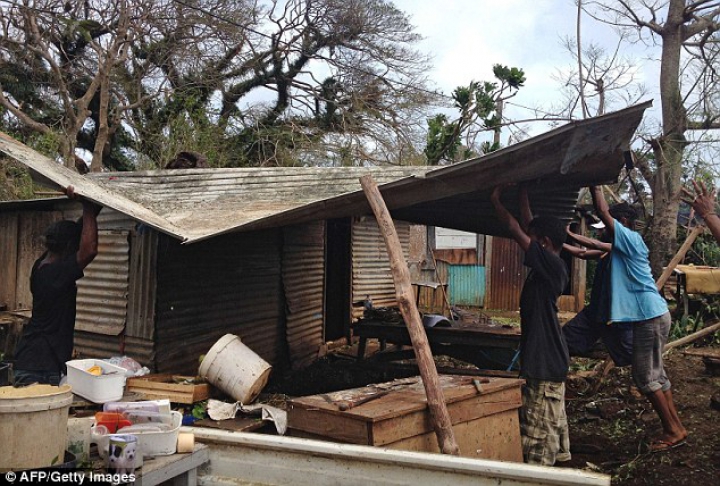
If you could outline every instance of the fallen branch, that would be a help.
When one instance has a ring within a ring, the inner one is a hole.
[[[691,343],[701,338],[712,334],[715,332],[720,331],[720,321],[716,321],[715,323],[708,326],[694,333],[689,335],[666,344],[664,348],[663,347],[663,352],[666,352],[671,349]]]

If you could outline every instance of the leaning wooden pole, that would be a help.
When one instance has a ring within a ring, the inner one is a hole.
[[[676,267],[684,257],[698,236],[704,232],[704,226],[696,226],[688,236],[678,251],[665,268],[662,274],[656,282],[656,288],[661,291],[666,282],[669,278]]]
[[[360,177],[360,182],[370,205],[374,213],[386,244],[396,291],[396,298],[402,315],[407,326],[426,394],[431,419],[441,452],[445,454],[459,455],[460,451],[455,438],[450,418],[428,340],[415,301],[408,267],[403,255],[401,244],[392,219],[377,185],[371,175]]]

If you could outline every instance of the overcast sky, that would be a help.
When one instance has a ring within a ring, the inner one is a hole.
[[[418,49],[432,55],[434,68],[430,75],[431,79],[442,92],[450,94],[455,87],[468,84],[472,80],[493,80],[492,65],[499,64],[522,68],[525,72],[527,80],[525,86],[512,101],[516,105],[534,107],[560,101],[559,84],[552,76],[560,69],[569,69],[575,62],[562,45],[562,37],[575,37],[577,8],[572,0],[394,0],[395,5],[408,14],[418,33],[425,37]],[[584,15],[583,20],[583,46],[593,42],[606,42],[611,50],[615,42],[607,42],[614,38],[608,28]],[[514,119],[522,119],[533,116],[531,112],[514,106],[508,108],[507,114]],[[648,66],[647,71],[639,70],[637,79],[652,84],[652,66]],[[532,135],[546,131],[548,126],[532,125]]]

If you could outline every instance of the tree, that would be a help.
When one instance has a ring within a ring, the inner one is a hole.
[[[610,23],[619,29],[634,34],[638,40],[652,44],[659,43],[661,48],[659,81],[662,127],[660,132],[645,137],[651,156],[636,158],[637,166],[650,186],[652,194],[653,214],[648,239],[651,249],[650,261],[654,272],[659,275],[663,264],[673,256],[676,248],[676,229],[685,152],[692,139],[688,137],[693,130],[711,130],[720,128],[720,110],[718,105],[717,58],[720,46],[720,2],[712,0],[695,0],[639,1],[620,0],[612,2],[585,1],[582,8],[595,18]]]
[[[437,165],[443,160],[453,162],[460,158],[469,158],[472,154],[472,147],[483,153],[498,149],[500,128],[504,125],[502,114],[503,103],[517,94],[518,90],[523,86],[526,79],[522,69],[508,67],[497,64],[493,66],[493,74],[500,83],[472,81],[469,85],[456,88],[452,95],[454,106],[460,113],[454,121],[449,121],[446,114],[441,113],[428,120],[427,144],[424,151],[429,165]],[[479,133],[492,131],[496,136],[492,143],[488,142],[477,148],[476,141]],[[464,137],[466,150],[461,155],[460,150]]]
[[[412,48],[419,39],[406,15],[385,0],[162,0],[84,1],[73,4],[50,0],[22,4],[6,2],[0,6],[3,31],[0,41],[4,73],[0,78],[4,126],[27,139],[40,136],[57,141],[59,155],[70,165],[77,147],[93,153],[93,169],[104,165],[122,169],[132,165],[157,166],[181,150],[203,151],[215,165],[276,165],[352,158],[355,163],[384,159],[389,151],[415,144],[423,119],[421,110],[438,98],[426,86],[427,58]]]
[[[69,167],[76,165],[76,148],[91,124],[96,135],[90,140],[85,140],[84,148],[93,153],[92,168],[99,170],[102,156],[107,150],[111,132],[118,129],[117,121],[110,127],[113,116],[110,112],[111,75],[115,67],[126,60],[129,47],[135,34],[130,25],[131,12],[126,0],[104,5],[100,10],[92,8],[89,1],[84,3],[38,2],[33,6],[10,3],[0,8],[0,23],[3,29],[0,47],[2,53],[3,71],[0,81],[0,104],[4,109],[4,124],[22,135],[41,135],[52,146],[56,146],[58,154]]]

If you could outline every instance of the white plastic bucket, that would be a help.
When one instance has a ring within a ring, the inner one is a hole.
[[[212,384],[243,404],[250,404],[262,390],[266,384],[272,368],[270,364],[265,361],[258,355],[242,343],[239,337],[231,334],[226,334],[211,347],[200,365],[199,374]]]
[[[27,387],[15,388],[10,386],[0,387],[0,451],[0,471],[40,468],[63,463],[64,461],[67,437],[68,413],[72,400],[71,386],[32,385]]]

